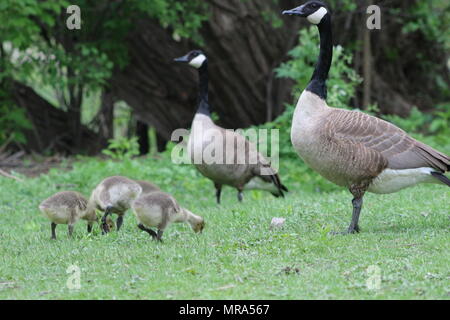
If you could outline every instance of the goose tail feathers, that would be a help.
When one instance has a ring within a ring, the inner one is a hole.
[[[438,172],[431,172],[431,175],[442,182],[443,183],[450,187],[450,179],[442,173]]]

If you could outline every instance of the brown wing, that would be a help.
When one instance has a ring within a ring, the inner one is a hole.
[[[425,167],[430,167],[442,172],[448,171],[450,166],[450,157],[418,141],[407,135],[405,131],[386,121],[357,111],[352,111],[337,109],[332,111],[329,122],[330,134],[339,141],[358,145],[358,150],[363,156],[371,150],[380,154],[387,162],[387,167],[393,169],[405,169]]]
[[[245,154],[245,163],[250,163],[249,167],[251,171],[254,175],[260,176],[263,180],[267,182],[272,183],[276,186],[279,192],[279,195],[284,196],[283,191],[288,191],[288,189],[282,184],[279,176],[276,171],[272,168],[270,163],[262,154],[258,152],[256,145],[248,140],[243,136],[235,132],[229,131],[226,133],[228,134],[227,139],[231,136],[235,140],[236,146],[240,146],[235,148],[235,157],[234,161],[237,162],[237,155],[241,153]],[[225,129],[218,127],[223,130]]]

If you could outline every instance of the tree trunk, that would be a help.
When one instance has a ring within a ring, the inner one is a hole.
[[[136,120],[136,134],[138,138],[139,147],[139,151],[140,155],[145,155],[149,153],[150,149],[150,145],[149,136],[148,134],[149,128],[147,124],[138,120]]]
[[[73,146],[76,151],[80,149],[81,145],[81,108],[83,92],[83,88],[81,84],[70,84],[70,82],[68,86],[69,94],[69,99],[67,107],[68,117],[67,119],[68,121],[67,125],[73,138]],[[68,71],[68,77],[69,81],[74,81],[75,75],[74,71],[69,66]]]
[[[98,123],[99,130],[99,134],[103,137],[105,141],[114,138],[114,105],[115,99],[111,90],[105,88],[102,92],[101,99],[101,107],[95,121]]]
[[[166,150],[166,147],[169,140],[167,139],[166,139],[157,132],[156,133],[156,138],[157,148],[157,152],[162,152]]]
[[[372,72],[372,62],[371,39],[371,32],[368,28],[364,22],[363,25],[363,67],[363,76],[364,80],[363,85],[363,107],[367,107],[370,105],[371,101]],[[367,7],[369,5],[369,1],[367,0],[365,2]]]
[[[42,153],[48,151],[59,152],[66,154],[72,154],[79,150],[76,146],[76,140],[67,124],[71,122],[71,115],[68,113],[56,108],[37,94],[33,89],[18,82],[13,82],[12,96],[16,104],[26,110],[27,115],[33,126],[33,130],[28,130],[24,133],[27,139],[26,150]],[[83,151],[88,154],[94,154],[99,151],[98,135],[84,126],[81,126],[79,131],[81,144],[84,149]]]

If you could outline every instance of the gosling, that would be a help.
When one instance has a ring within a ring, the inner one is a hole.
[[[88,203],[88,211],[95,211],[97,209],[105,213],[104,214],[101,221],[102,235],[110,231],[110,229],[107,223],[107,217],[113,213],[118,215],[116,223],[117,232],[119,231],[123,223],[123,218],[125,213],[131,206],[134,200],[141,194],[142,190],[141,186],[132,180],[122,176],[113,176],[105,179],[99,183],[92,193]]]
[[[157,191],[161,191],[159,187],[152,183],[142,180],[133,180],[141,186],[142,190],[141,195],[142,195]]]
[[[194,214],[188,210],[180,207],[176,200],[169,194],[157,191],[140,196],[132,205],[133,211],[139,223],[138,228],[146,232],[154,239],[161,242],[162,235],[167,226],[175,222],[187,222],[192,227],[193,231],[197,233],[202,232],[205,223],[203,218]],[[149,227],[157,227],[157,233]]]
[[[52,239],[56,239],[56,228],[57,224],[67,224],[69,237],[72,236],[75,224],[80,218],[88,221],[88,232],[92,232],[92,224],[98,220],[97,215],[87,212],[87,199],[81,194],[74,191],[63,191],[57,193],[46,199],[38,206],[40,210],[51,222],[51,227]]]

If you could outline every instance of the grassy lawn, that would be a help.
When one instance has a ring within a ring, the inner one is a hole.
[[[223,191],[223,205],[216,205],[212,183],[199,175],[192,167],[167,165],[167,159],[154,160],[146,159],[118,162],[83,159],[73,164],[73,170],[55,169],[37,178],[25,178],[24,183],[0,177],[0,299],[7,299],[450,299],[449,209],[450,189],[443,186],[426,185],[383,196],[368,194],[365,198],[360,224],[361,234],[346,236],[329,236],[328,230],[345,230],[351,218],[351,195],[346,191],[314,192],[297,182],[294,175],[281,171],[290,192],[286,199],[277,199],[268,194],[254,191],[244,193],[244,203],[238,203],[235,191],[227,187]],[[93,234],[88,237],[84,220],[75,225],[75,239],[68,239],[66,225],[57,226],[57,241],[50,240],[50,223],[39,213],[38,204],[53,193],[65,189],[77,190],[87,195],[103,177],[117,174],[153,181],[175,196],[181,205],[204,217],[207,224],[203,234],[194,234],[187,225],[172,225],[166,231],[162,245],[151,241],[147,234],[137,229],[135,217],[128,211],[122,231],[101,236],[97,225]],[[71,264],[81,268],[81,289],[69,290],[65,283],[70,275],[65,272]],[[284,229],[269,231],[269,225],[272,217],[286,217]],[[377,269],[382,278],[378,289],[369,290],[365,284],[376,276]]]

